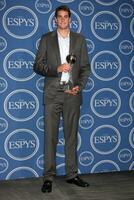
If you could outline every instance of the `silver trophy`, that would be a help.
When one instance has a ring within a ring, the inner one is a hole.
[[[76,56],[73,54],[69,54],[66,58],[67,63],[69,64],[71,69],[70,70],[68,73],[69,73],[69,77],[68,82],[62,81],[60,83],[60,90],[62,90],[63,91],[72,89],[73,85],[72,73],[72,69],[74,64],[76,61]]]

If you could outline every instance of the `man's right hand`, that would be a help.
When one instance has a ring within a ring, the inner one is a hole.
[[[67,63],[63,63],[65,64],[60,64],[62,65],[58,66],[57,71],[58,73],[62,72],[66,72],[65,73],[70,71],[70,65]]]

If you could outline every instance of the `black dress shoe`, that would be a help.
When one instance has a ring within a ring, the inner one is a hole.
[[[81,187],[88,187],[89,185],[90,184],[86,182],[81,179],[77,176],[76,177],[71,179],[67,180],[67,183],[74,184]]]
[[[48,193],[52,191],[52,181],[46,180],[43,184],[42,188],[41,189],[42,192],[44,193],[48,192]]]

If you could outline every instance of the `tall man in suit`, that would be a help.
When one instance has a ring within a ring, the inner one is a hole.
[[[34,71],[39,74],[45,77],[45,93],[44,91],[45,99],[45,163],[44,182],[42,188],[42,192],[51,192],[53,179],[56,173],[56,149],[60,119],[62,113],[64,124],[65,150],[66,181],[68,183],[74,184],[78,186],[84,187],[88,187],[90,185],[81,179],[77,174],[77,137],[78,125],[80,110],[80,106],[82,102],[82,90],[84,87],[88,78],[90,69],[88,58],[86,42],[83,36],[80,34],[70,31],[71,13],[68,7],[63,5],[57,8],[55,12],[55,19],[57,26],[57,30],[44,34],[41,39],[38,51],[36,57],[34,65]],[[73,68],[71,62],[67,62],[66,57],[70,54],[74,57]],[[71,77],[72,82],[71,86],[69,85],[70,77]]]

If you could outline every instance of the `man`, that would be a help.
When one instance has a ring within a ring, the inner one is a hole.
[[[67,183],[74,184],[83,187],[89,186],[89,184],[78,177],[77,172],[77,156],[76,158],[77,150],[77,137],[78,125],[80,110],[80,106],[82,102],[82,90],[85,85],[89,75],[90,66],[88,60],[87,48],[85,40],[83,36],[77,33],[70,31],[71,13],[68,7],[63,5],[57,8],[55,12],[55,19],[57,26],[57,30],[47,33],[42,36],[39,47],[36,57],[34,67],[34,71],[39,74],[45,77],[45,140],[45,171],[44,182],[42,188],[42,192],[51,192],[53,179],[56,173],[56,157],[56,147],[57,143],[60,118],[61,113],[62,113],[64,124],[65,150],[65,157],[66,171]],[[66,62],[66,58],[70,54],[74,57],[73,67],[70,61]],[[72,79],[72,87],[69,86],[70,76]]]

